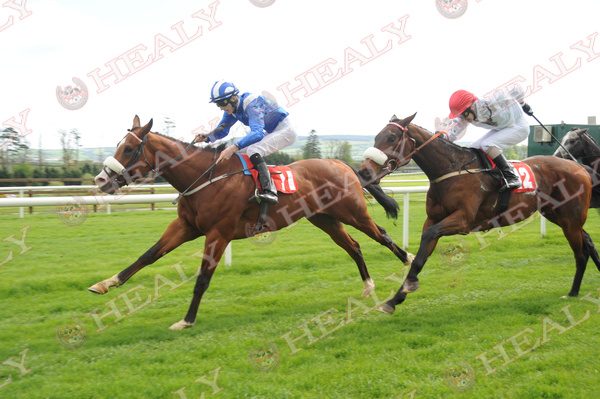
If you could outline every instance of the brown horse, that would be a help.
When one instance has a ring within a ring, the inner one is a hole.
[[[259,217],[259,205],[248,201],[255,191],[256,185],[252,178],[243,174],[242,163],[236,155],[226,162],[215,165],[219,149],[197,147],[151,131],[152,121],[142,127],[136,115],[132,128],[118,145],[114,156],[106,159],[104,170],[94,179],[103,191],[109,193],[153,171],[160,174],[181,193],[190,193],[180,197],[178,204],[178,216],[169,226],[157,243],[125,270],[89,288],[92,292],[104,294],[113,286],[121,286],[137,272],[187,241],[206,235],[203,257],[191,304],[185,318],[169,327],[174,330],[190,327],[194,324],[201,299],[209,284],[216,267],[226,247],[231,240],[247,238],[251,235]],[[374,289],[374,284],[368,273],[359,245],[345,230],[342,223],[351,225],[390,250],[405,264],[410,264],[409,254],[397,246],[382,228],[376,225],[368,214],[362,186],[354,170],[340,160],[311,160],[296,161],[290,166],[297,180],[297,191],[292,194],[281,194],[279,204],[270,208],[268,214],[269,230],[277,230],[290,225],[303,217],[328,234],[334,242],[344,249],[356,263],[364,285],[363,296],[368,296]],[[396,214],[398,206],[395,200],[385,195],[378,185],[366,187],[390,215]]]
[[[401,120],[393,116],[391,120],[376,137],[374,146],[365,153],[365,160],[359,172],[363,179],[377,182],[398,165],[406,163],[412,158],[426,174],[430,181],[426,202],[427,219],[424,224],[419,249],[403,285],[394,298],[381,306],[380,310],[390,314],[394,312],[395,306],[405,300],[407,293],[417,291],[419,284],[418,275],[434,249],[440,237],[486,230],[516,223],[527,218],[537,210],[550,221],[560,226],[572,249],[576,260],[576,272],[569,296],[577,296],[590,255],[600,271],[600,259],[590,236],[582,229],[586,220],[592,189],[590,176],[580,165],[572,161],[549,156],[534,156],[523,161],[531,168],[537,183],[537,188],[534,192],[512,193],[506,210],[498,215],[499,199],[499,184],[470,149],[458,146],[438,136],[441,132],[434,135],[422,128],[411,123],[416,114]]]

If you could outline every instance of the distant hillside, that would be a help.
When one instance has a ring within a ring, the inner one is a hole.
[[[319,137],[321,152],[325,158],[328,152],[327,143],[331,141],[348,141],[352,146],[352,157],[357,160],[362,158],[363,153],[368,147],[373,145],[374,141],[374,136],[353,135],[349,136],[325,135]],[[100,162],[114,153],[116,147],[105,147],[101,148],[83,148],[79,150],[79,160],[82,161],[90,160],[96,162]],[[306,143],[309,136],[299,136],[295,144],[283,150],[291,156],[296,155]],[[62,158],[62,149],[49,149],[43,151],[45,161],[60,161]]]
[[[79,149],[79,161],[83,161],[90,160],[96,162],[101,162],[107,157],[114,154],[116,147],[104,147],[102,148],[83,148]],[[62,149],[49,149],[45,150],[42,150],[44,159],[47,162],[61,162],[62,160],[63,153]],[[33,149],[31,155],[35,160],[37,157],[37,150]]]
[[[352,146],[352,157],[356,160],[361,160],[366,149],[374,144],[374,136],[366,135],[319,135],[320,147],[322,155],[325,159],[329,154],[328,144],[332,141],[348,141]],[[100,148],[83,148],[79,150],[79,160],[84,161],[89,160],[100,163],[107,157],[115,153],[115,147],[104,147]],[[281,151],[295,157],[301,150],[308,140],[309,136],[299,136],[295,144]],[[45,160],[50,162],[62,160],[62,149],[50,149],[48,150],[43,150]],[[471,143],[463,142],[458,142],[459,145],[467,146]]]
[[[362,159],[363,154],[367,148],[374,144],[374,136],[366,135],[318,135],[321,153],[324,158],[327,157],[329,152],[328,143],[334,141],[342,142],[346,141],[350,143],[352,147],[352,151],[351,154],[353,159],[358,160]],[[297,155],[308,140],[309,136],[298,136],[296,143],[282,151],[292,156]]]

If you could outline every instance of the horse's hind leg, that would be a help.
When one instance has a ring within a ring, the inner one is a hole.
[[[576,271],[571,290],[568,295],[568,297],[578,297],[582,280],[585,272],[588,259],[591,254],[590,249],[584,239],[585,236],[590,237],[581,229],[570,227],[568,223],[566,225],[562,226],[563,232],[569,243],[573,251],[576,262]],[[589,239],[590,243],[591,239]]]
[[[165,232],[155,245],[148,250],[131,265],[119,273],[88,288],[92,292],[100,294],[106,294],[111,286],[117,287],[123,284],[136,273],[144,267],[155,262],[164,255],[188,241],[198,238],[201,234],[181,218],[177,218],[170,224]]]
[[[343,248],[357,264],[364,286],[362,296],[365,297],[369,296],[374,290],[375,286],[369,274],[358,242],[351,237],[344,228],[341,222],[331,216],[324,214],[317,214],[307,219],[311,222],[311,223],[328,234],[336,244]]]

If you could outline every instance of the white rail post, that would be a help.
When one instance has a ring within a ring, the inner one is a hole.
[[[405,194],[404,192],[404,199],[403,222],[403,249],[406,250],[408,249],[408,244],[409,222],[409,203],[410,193],[406,192]]]
[[[19,210],[19,216],[20,218],[24,218],[24,207],[20,207]],[[24,191],[23,190],[19,190],[19,197],[22,198],[23,198]]]
[[[231,243],[230,241],[225,250],[225,266],[231,266],[232,264],[232,241]]]
[[[542,238],[546,236],[546,219],[545,217],[540,215],[541,220],[540,222],[541,232],[541,236]]]

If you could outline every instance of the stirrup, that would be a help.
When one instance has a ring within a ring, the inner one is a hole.
[[[278,203],[278,199],[277,195],[272,193],[268,191],[266,191],[257,195],[261,202],[264,201],[264,202],[269,204],[270,205],[277,205]]]
[[[499,191],[502,192],[508,190],[512,191],[513,190],[521,188],[521,184],[520,180],[515,181],[513,184],[509,184],[507,179],[505,178],[503,178],[503,180],[504,184],[500,187]]]
[[[264,201],[266,203],[270,205],[277,205],[278,203],[278,199],[277,195],[268,192],[260,193],[258,189],[255,189],[255,191],[254,195],[249,198],[247,202],[255,202],[259,204],[260,204]],[[264,197],[266,197],[270,195],[269,194],[273,196],[275,198],[270,200],[269,199]]]

